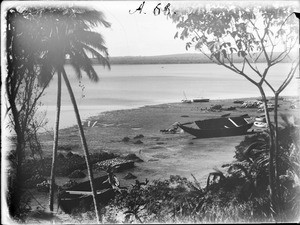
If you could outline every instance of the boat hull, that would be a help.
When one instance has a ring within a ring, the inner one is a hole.
[[[193,99],[193,102],[209,102],[209,99]]]
[[[78,184],[71,188],[66,189],[60,192],[58,198],[58,202],[59,206],[65,213],[70,214],[75,209],[79,208],[82,210],[89,210],[93,203],[93,199],[90,186],[90,181],[86,181]],[[96,197],[97,197],[99,203],[105,204],[114,197],[115,193],[110,184],[106,181],[109,176],[105,175],[94,179],[94,184],[96,188],[97,193]]]
[[[251,128],[253,124],[249,124],[249,125],[237,128],[230,128],[215,130],[204,130],[192,128],[182,125],[180,125],[178,126],[186,132],[196,137],[197,138],[210,138],[217,137],[236,136],[243,135],[247,134],[247,130]]]
[[[221,118],[198,121],[195,121],[196,125],[200,128],[198,129],[179,124],[178,126],[186,132],[198,138],[224,137],[227,136],[235,136],[247,134],[247,131],[253,126],[253,122],[247,122],[244,117],[233,117],[229,118]]]

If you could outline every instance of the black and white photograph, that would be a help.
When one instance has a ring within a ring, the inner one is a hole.
[[[275,223],[300,222],[300,70],[299,65],[300,43],[299,39],[300,5],[299,1],[181,1],[130,1],[2,1],[1,6],[1,224],[130,224]]]

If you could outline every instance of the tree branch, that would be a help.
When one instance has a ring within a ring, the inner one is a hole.
[[[264,44],[264,39],[267,32],[267,28],[268,29],[270,25],[270,21],[269,19],[267,26],[264,30],[264,32],[263,37],[260,37],[260,36],[257,29],[255,29],[255,31],[260,41],[261,45],[262,48],[268,65],[270,64],[270,60],[266,51]],[[252,24],[254,23],[250,20],[248,20],[253,26],[254,28],[255,26],[255,24]]]
[[[229,66],[224,63],[221,63],[221,61],[217,59],[220,63],[220,64],[233,71],[239,74],[244,77],[249,81],[255,85],[257,86],[259,84],[257,83],[252,79],[248,76],[233,65],[231,65],[235,68],[233,70],[233,68]],[[228,60],[228,57],[227,58]]]
[[[296,71],[297,67],[299,67],[299,57],[294,61],[293,65],[296,61],[297,62],[295,67],[294,68],[292,67],[285,80],[282,84],[278,89],[276,92],[276,93],[280,94],[287,86],[291,81],[294,76],[294,75]]]
[[[272,66],[276,64],[281,62],[282,61],[289,55],[291,51],[295,46],[297,42],[297,39],[295,39],[294,43],[290,46],[289,50],[285,51],[280,54],[279,55],[278,57],[274,59],[271,63]],[[283,57],[280,59],[279,59],[282,55]]]

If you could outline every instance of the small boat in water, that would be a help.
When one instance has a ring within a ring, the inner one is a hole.
[[[58,195],[58,202],[59,206],[64,212],[69,214],[72,213],[73,209],[80,207],[81,208],[89,208],[93,201],[91,188],[89,180],[76,184],[72,188],[63,189]],[[111,199],[114,197],[115,193],[109,181],[108,183],[108,174],[102,174],[102,175],[94,179],[94,183],[96,190],[98,201],[103,204],[107,203]]]
[[[182,124],[178,123],[178,125],[181,129],[197,138],[209,138],[214,137],[235,136],[247,134],[247,130],[251,128],[253,125],[253,121],[249,121],[249,117],[244,117],[238,116],[240,117],[235,117],[221,118],[202,120],[197,121],[193,122],[200,128],[195,128],[186,126]]]

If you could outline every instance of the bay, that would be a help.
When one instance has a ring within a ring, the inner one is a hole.
[[[66,71],[70,79],[80,112],[82,120],[86,120],[88,117],[96,115],[102,112],[114,110],[135,108],[147,105],[178,102],[185,98],[183,93],[184,91],[188,99],[198,98],[200,97],[214,99],[231,99],[249,97],[259,97],[260,95],[257,88],[243,77],[224,67],[214,64],[152,64],[148,65],[112,65],[110,70],[99,65],[93,66],[101,79],[96,83],[91,82],[84,74],[80,82],[76,77],[75,72],[70,65],[65,66]],[[46,119],[48,120],[47,129],[52,129],[55,120],[55,116],[57,85],[57,79],[54,77],[42,98],[43,106],[39,109],[46,112]],[[69,95],[65,87],[64,83],[62,83],[63,87],[62,92],[62,107],[60,128],[65,128],[76,124],[75,114],[74,114]],[[278,88],[288,73],[291,65],[287,63],[282,63],[271,68],[267,77],[271,84]],[[299,94],[299,79],[294,79],[282,95],[287,96],[294,96]],[[252,78],[258,80],[258,75],[253,72],[250,68],[245,67],[245,73],[250,74]],[[257,67],[262,73],[266,64],[258,64]],[[266,95],[272,95],[272,91],[268,90]],[[238,64],[238,68],[242,68],[242,64]]]

